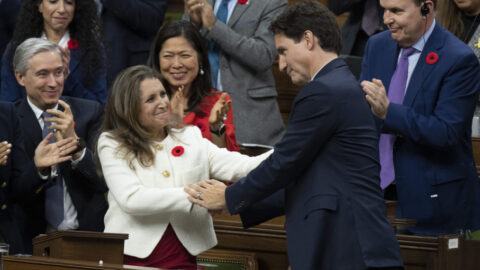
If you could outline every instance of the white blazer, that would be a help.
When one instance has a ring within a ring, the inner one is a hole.
[[[108,198],[109,208],[105,216],[105,232],[116,233],[129,233],[129,238],[125,243],[124,253],[128,255],[143,258],[149,256],[159,241],[170,223],[178,238],[183,245],[192,255],[196,255],[215,246],[217,242],[211,217],[205,209],[189,202],[183,188],[187,185],[212,178],[222,180],[236,181],[245,176],[250,171],[259,165],[272,151],[256,157],[249,157],[236,152],[230,152],[223,148],[219,148],[206,139],[202,138],[200,130],[196,127],[190,126],[183,129],[173,130],[163,141],[151,146],[156,152],[154,165],[145,169],[135,159],[134,164],[135,170],[131,170],[125,159],[118,155],[119,147],[118,142],[109,137],[107,133],[102,133],[98,142],[98,153],[103,173],[109,189]],[[178,146],[183,147],[184,153],[179,156],[174,156],[171,151]]]

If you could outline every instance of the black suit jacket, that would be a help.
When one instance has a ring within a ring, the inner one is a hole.
[[[0,142],[6,141],[13,145],[5,166],[0,166],[0,231],[5,240],[10,246],[10,253],[12,254],[25,252],[22,235],[19,221],[16,216],[18,206],[15,202],[21,199],[30,185],[29,180],[39,176],[33,162],[27,156],[24,149],[24,144],[23,133],[17,116],[13,104],[5,102],[0,102]]]
[[[167,0],[102,0],[102,17],[105,35],[107,54],[107,83],[110,86],[118,73],[124,69],[133,65],[146,64],[151,44],[154,37],[157,31],[162,24],[167,7]]]
[[[65,182],[68,192],[77,211],[77,217],[79,224],[79,230],[94,231],[103,231],[104,227],[103,219],[107,209],[107,205],[104,194],[107,190],[105,183],[101,180],[97,174],[92,152],[100,125],[102,121],[103,110],[102,105],[94,101],[70,97],[62,97],[63,100],[70,105],[75,121],[75,128],[76,134],[87,142],[87,148],[84,158],[73,168],[70,161],[60,164],[60,170]],[[24,232],[30,242],[25,244],[31,249],[31,239],[41,233],[45,233],[45,229],[47,224],[44,215],[44,203],[45,197],[44,188],[51,184],[50,181],[42,181],[39,176],[31,180],[30,192],[31,196],[30,200],[21,203],[27,225]],[[42,139],[42,130],[33,112],[26,99],[21,99],[15,103],[25,137],[25,147],[28,157],[33,158],[35,149]],[[60,104],[58,109],[63,110]]]

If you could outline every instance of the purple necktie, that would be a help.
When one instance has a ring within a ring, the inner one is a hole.
[[[402,50],[402,53],[397,66],[390,83],[388,94],[388,98],[391,103],[402,104],[405,92],[408,75],[408,57],[416,51],[416,49],[410,47]],[[393,158],[393,147],[396,137],[395,135],[386,134],[382,133],[380,136],[379,145],[381,170],[380,172],[381,188],[384,189],[393,182],[395,178],[395,174]]]
[[[364,12],[362,18],[362,28],[367,35],[370,36],[375,33],[378,28],[379,24],[378,12],[377,5],[378,0],[366,0],[364,8]]]

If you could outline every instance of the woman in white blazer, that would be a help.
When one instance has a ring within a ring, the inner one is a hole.
[[[167,268],[196,269],[195,255],[215,246],[217,242],[211,218],[207,210],[189,202],[183,189],[186,185],[211,178],[234,181],[244,176],[271,153],[253,158],[219,148],[206,139],[202,138],[200,130],[192,126],[181,128],[172,121],[169,98],[157,75],[151,68],[144,66],[134,66],[121,73],[114,82],[106,107],[105,117],[97,145],[98,156],[102,172],[109,189],[108,197],[109,207],[105,217],[105,232],[130,234],[124,249],[126,264]]]

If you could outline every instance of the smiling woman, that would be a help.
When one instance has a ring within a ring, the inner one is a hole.
[[[64,95],[90,99],[105,103],[107,90],[105,64],[105,54],[101,38],[101,28],[96,5],[94,0],[84,0],[80,1],[70,0],[24,0],[20,11],[12,40],[9,44],[2,59],[1,76],[0,100],[15,101],[25,96],[25,89],[17,83],[11,65],[16,47],[25,40],[32,37],[40,37],[56,43],[62,48],[62,61],[67,71]]]
[[[169,99],[159,79],[159,74],[146,66],[135,66],[127,69],[118,75],[111,90],[97,147],[98,161],[105,180],[109,188],[108,198],[109,208],[105,217],[105,232],[120,233],[129,233],[129,239],[125,242],[124,257],[125,264],[173,269],[197,269],[195,259],[196,255],[216,245],[216,239],[211,218],[206,209],[192,205],[183,189],[186,185],[213,177],[223,180],[237,180],[244,176],[271,153],[256,157],[249,157],[217,147],[209,141],[203,138],[197,128],[191,127],[179,128],[174,118],[169,117]]]
[[[233,110],[231,100],[228,94],[212,89],[209,63],[204,41],[200,34],[189,21],[175,21],[166,24],[159,31],[154,41],[154,46],[150,52],[149,65],[154,69],[162,74],[167,92],[173,97],[181,88],[184,102],[172,109],[180,113],[186,125],[195,125],[202,131],[202,135],[220,147],[225,147],[231,151],[239,151],[235,136],[235,129],[233,123]]]

